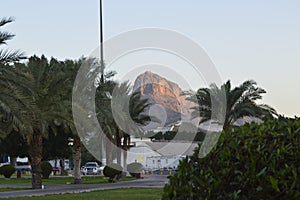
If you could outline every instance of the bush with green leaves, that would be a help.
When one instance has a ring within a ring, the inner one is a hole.
[[[0,167],[0,174],[2,174],[5,178],[9,178],[11,177],[13,173],[15,173],[16,170],[14,166],[10,164],[5,164],[7,165],[4,165]]]
[[[175,140],[183,141],[181,140],[190,141],[199,141],[197,142],[203,141],[206,133],[204,132],[206,131],[200,131],[196,133],[192,132],[180,131],[179,132],[175,131],[168,131],[164,133],[160,132],[156,133],[152,132],[150,132],[145,136],[148,137],[152,140],[159,141],[163,140],[170,141],[172,140],[177,141]]]
[[[250,124],[239,128],[235,128],[231,131],[222,133],[216,146],[207,156],[201,159],[198,156],[199,149],[195,151],[194,155],[186,158],[180,162],[178,170],[174,176],[170,177],[170,182],[165,186],[164,190],[163,199],[300,199],[300,119],[288,119],[280,117],[271,121],[271,120],[261,124]]]
[[[43,161],[41,165],[42,171],[42,178],[44,179],[48,179],[53,169],[51,165],[48,161]]]
[[[143,165],[141,163],[135,162],[133,163],[131,163],[127,165],[127,170],[130,174],[132,177],[138,177],[136,176],[142,172]]]
[[[122,175],[122,173],[123,169],[121,165],[115,163],[111,163],[111,164],[105,166],[103,170],[103,172],[104,176],[109,178],[109,182],[113,182],[117,177]]]

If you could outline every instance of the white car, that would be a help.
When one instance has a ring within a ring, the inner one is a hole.
[[[85,175],[99,175],[101,173],[100,168],[97,162],[87,162],[82,169],[82,174]]]

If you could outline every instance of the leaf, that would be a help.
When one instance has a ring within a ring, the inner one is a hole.
[[[277,155],[279,158],[280,154],[280,149],[277,149]]]
[[[260,186],[259,185],[256,189],[257,192],[258,190],[258,192],[263,190],[264,189]]]
[[[277,192],[281,192],[280,191],[278,187],[278,180],[271,176],[269,178],[273,189],[277,191]]]
[[[262,175],[266,172],[267,167],[264,167],[256,176],[256,177],[260,177]]]

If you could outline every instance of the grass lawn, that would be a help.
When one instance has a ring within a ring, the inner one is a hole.
[[[43,179],[42,181],[44,185],[53,184],[72,184],[74,180],[74,178],[72,177],[51,177],[48,179]],[[98,176],[83,176],[82,179],[82,183],[85,184],[95,184],[108,183],[108,181],[106,178]],[[31,178],[27,177],[28,178],[18,178],[20,179],[14,178],[6,179],[2,177],[0,177],[0,184],[31,184]],[[130,177],[125,177],[127,178],[123,178],[119,181],[125,181],[134,180],[134,178]]]
[[[150,189],[118,189],[110,190],[98,191],[86,193],[72,194],[56,195],[52,195],[41,197],[16,198],[10,198],[13,200],[36,200],[40,199],[45,200],[82,200],[80,199],[89,200],[93,200],[97,199],[102,200],[119,200],[123,199],[130,200],[157,200],[161,199],[163,189],[154,189],[148,188]]]

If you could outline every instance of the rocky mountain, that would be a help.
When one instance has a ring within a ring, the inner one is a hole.
[[[186,100],[184,96],[181,95],[183,91],[177,84],[166,79],[157,74],[147,71],[144,73],[139,75],[136,79],[133,88],[133,92],[140,92],[143,98],[147,98],[151,105],[148,111],[147,111],[150,115],[155,116],[165,123],[162,125],[167,125],[171,123],[175,122],[184,118],[189,118],[192,111],[190,108],[194,105],[191,102]]]

